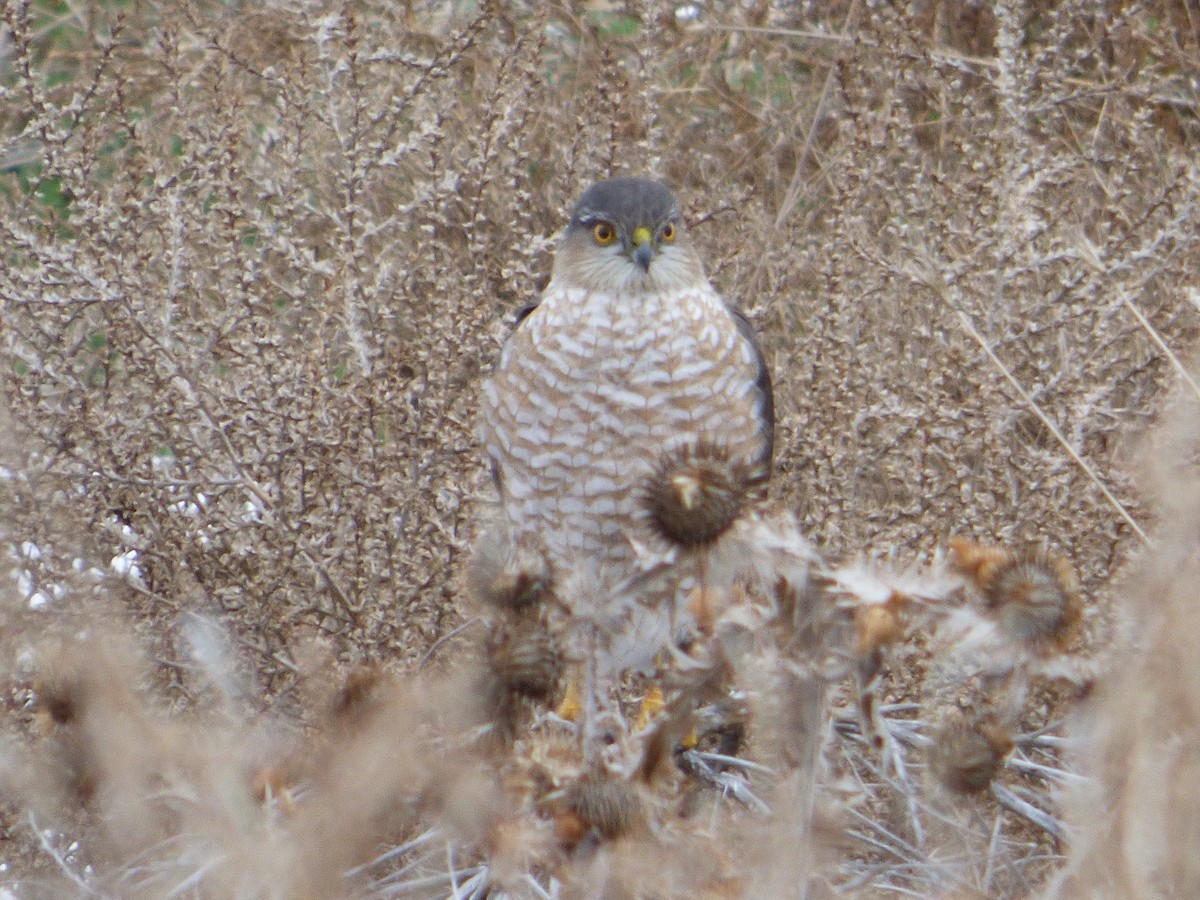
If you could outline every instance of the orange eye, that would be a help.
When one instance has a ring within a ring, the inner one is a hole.
[[[669,221],[663,228],[661,234],[662,240],[669,242],[673,241],[676,235],[676,230],[674,224]]]
[[[612,243],[616,238],[616,233],[614,227],[610,224],[606,222],[600,222],[595,225],[593,229],[593,233],[596,243],[602,246],[606,246]]]

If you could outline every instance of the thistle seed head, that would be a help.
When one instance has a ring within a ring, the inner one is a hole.
[[[1060,557],[1037,551],[1014,553],[1002,548],[985,548],[964,539],[951,542],[957,565],[976,585],[982,594],[986,605],[1011,639],[1022,642],[1050,641],[1062,648],[1069,643],[1082,617],[1083,602],[1077,580],[1068,562]]]
[[[985,591],[988,605],[998,616],[1004,629],[1012,638],[1022,641],[1048,639],[1062,647],[1070,641],[1082,617],[1082,601],[1074,575],[1065,560],[1039,555],[1015,558],[997,571]]]
[[[642,807],[640,798],[634,786],[629,782],[604,774],[588,773],[583,775],[566,790],[565,803],[568,812],[578,818],[587,830],[594,830],[605,838],[612,839],[628,832],[641,819]]]
[[[906,598],[901,594],[893,592],[887,601],[881,604],[865,604],[856,608],[854,618],[858,634],[855,649],[856,655],[861,659],[873,658],[882,652],[883,648],[901,640],[905,632],[901,614]]]
[[[976,793],[986,789],[1003,766],[1004,760],[1014,745],[1009,730],[1001,725],[992,715],[985,715],[973,721],[962,715],[955,715],[936,729],[930,762],[931,770],[942,785],[955,793],[964,794]]]
[[[329,712],[330,723],[342,727],[358,727],[370,720],[381,708],[389,681],[386,671],[376,664],[367,664],[352,670],[333,698]]]
[[[713,445],[699,445],[668,454],[648,481],[644,496],[644,503],[657,530],[667,539],[687,548],[699,547],[712,543],[728,530],[761,489],[764,478],[756,468],[729,458],[728,452]]]
[[[494,608],[516,611],[528,609],[542,602],[552,589],[553,577],[547,556],[541,548],[533,548],[522,545],[515,546],[495,534],[484,535],[476,544],[466,568],[466,586],[469,593],[481,602]]]
[[[556,695],[563,668],[561,656],[555,641],[543,623],[521,620],[499,628],[489,642],[489,665],[501,688],[508,693],[546,702]]]

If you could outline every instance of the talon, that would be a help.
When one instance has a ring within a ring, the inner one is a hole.
[[[665,707],[665,699],[661,690],[657,685],[653,685],[649,689],[641,702],[635,724],[635,731],[642,731],[646,729],[655,715]]]
[[[699,736],[696,727],[693,725],[688,734],[681,740],[680,745],[684,750],[688,750],[695,749],[699,743]]]
[[[572,675],[568,680],[563,698],[556,711],[559,717],[572,722],[578,722],[582,712],[582,705],[576,676]]]

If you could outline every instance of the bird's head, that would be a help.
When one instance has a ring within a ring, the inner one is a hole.
[[[668,291],[691,286],[703,278],[702,266],[686,232],[675,196],[665,185],[650,179],[625,177],[602,181],[590,186],[577,203],[556,258],[553,277],[561,286],[629,293]]]

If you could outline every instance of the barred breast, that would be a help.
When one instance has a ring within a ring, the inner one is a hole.
[[[638,551],[655,543],[638,499],[663,455],[679,448],[706,440],[749,463],[762,458],[767,439],[763,428],[757,351],[742,333],[724,301],[706,284],[675,293],[647,293],[634,298],[576,289],[551,289],[508,341],[497,371],[484,388],[484,443],[499,477],[504,512],[516,537],[535,532],[559,564],[588,568],[588,575],[609,586],[628,576],[630,567],[643,564]]]

